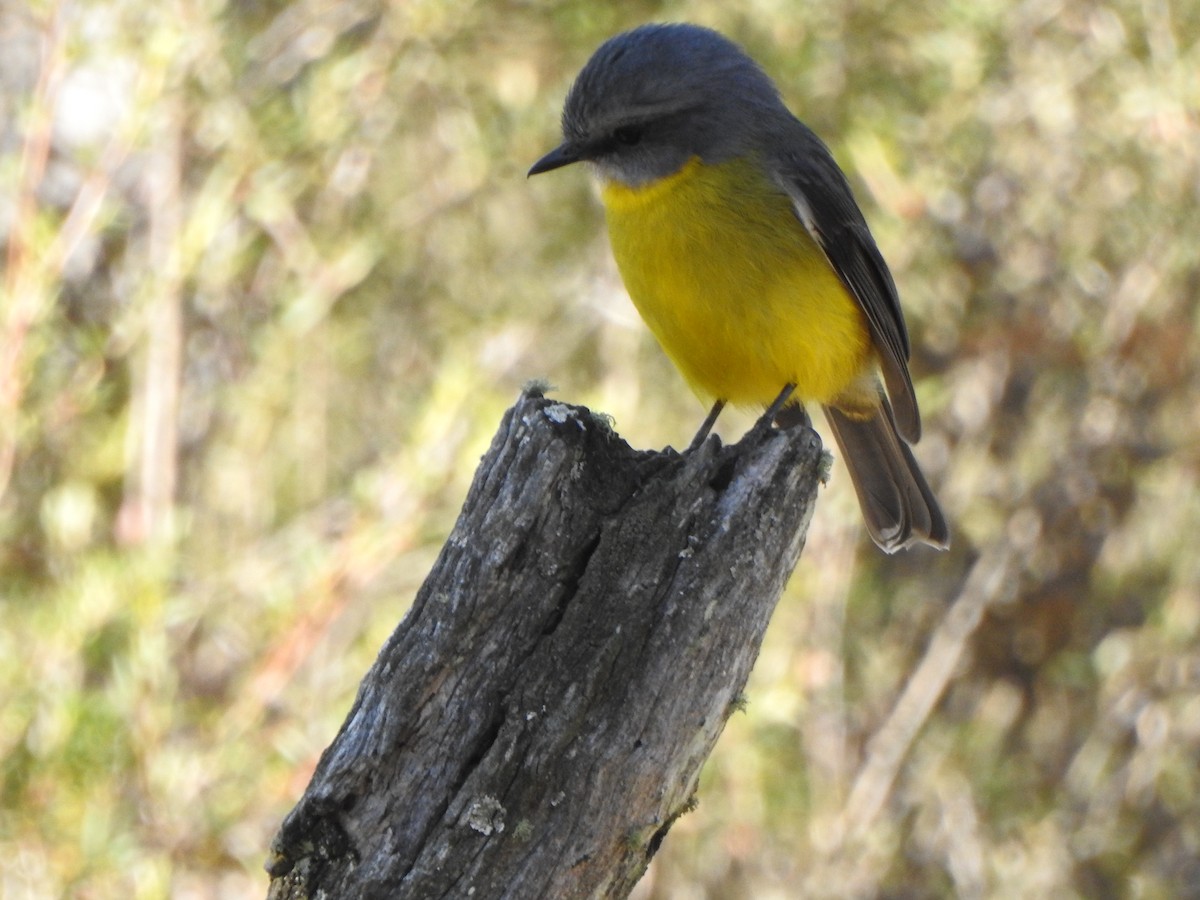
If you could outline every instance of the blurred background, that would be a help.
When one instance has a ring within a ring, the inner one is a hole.
[[[601,214],[583,169],[525,180],[527,166],[557,142],[559,108],[572,77],[603,38],[643,21],[688,19],[726,31],[759,59],[848,172],[905,300],[926,434],[917,451],[953,523],[953,549],[883,557],[865,537],[853,495],[838,465],[819,502],[805,553],[769,631],[742,713],[733,718],[704,773],[699,808],[677,822],[637,893],[643,898],[1200,896],[1200,361],[1200,5],[1179,0],[1040,0],[918,5],[880,0],[619,3],[456,0],[164,0],[3,0],[0,10],[0,891],[5,898],[264,897],[266,849],[450,530],[480,456],[523,383],[544,377],[559,398],[611,414],[634,447],[684,446],[705,412],[661,355],[625,297],[608,255]],[[735,440],[752,417],[732,413],[719,430]]]

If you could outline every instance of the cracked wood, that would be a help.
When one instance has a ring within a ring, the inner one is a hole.
[[[626,897],[675,820],[694,806],[698,773],[740,697],[773,609],[800,551],[825,462],[817,435],[804,426],[780,431],[758,426],[736,445],[723,446],[714,438],[688,453],[634,451],[592,413],[528,392],[507,413],[476,475],[459,519],[411,609],[382,649],[335,740],[323,755],[302,798],[285,820],[272,846],[270,897],[454,898]]]

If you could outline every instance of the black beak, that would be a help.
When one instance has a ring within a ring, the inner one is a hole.
[[[564,143],[548,153],[536,162],[527,173],[527,177],[546,172],[580,161],[584,158],[581,148],[568,142]]]

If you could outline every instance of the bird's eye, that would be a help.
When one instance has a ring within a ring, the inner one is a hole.
[[[619,144],[626,146],[633,146],[639,143],[643,135],[643,128],[639,125],[625,125],[615,129],[613,133],[614,140]]]

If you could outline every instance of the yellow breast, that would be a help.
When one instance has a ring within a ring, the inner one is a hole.
[[[787,382],[795,383],[800,400],[828,403],[873,366],[874,357],[864,316],[794,213],[789,200],[749,161],[737,161],[708,167],[695,158],[674,175],[638,189],[608,181],[601,191],[614,255],[630,296],[662,347],[694,389],[702,395],[748,406],[769,404]]]

